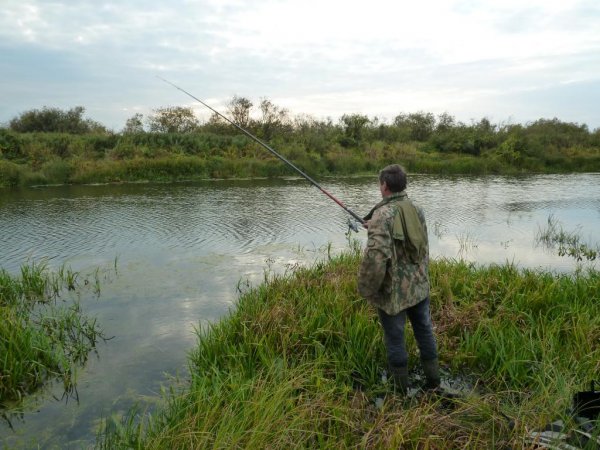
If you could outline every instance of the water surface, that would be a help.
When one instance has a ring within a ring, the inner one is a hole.
[[[215,321],[234,307],[240,282],[260,283],[266,270],[281,272],[289,265],[304,264],[325,256],[328,245],[333,252],[347,248],[347,213],[303,179],[277,180],[210,181],[193,183],[66,186],[0,191],[0,266],[15,274],[26,261],[45,259],[52,268],[65,263],[82,273],[113,266],[117,257],[118,275],[103,280],[100,299],[83,298],[85,311],[97,318],[111,340],[101,344],[79,375],[78,401],[72,398],[62,399],[60,386],[51,386],[27,400],[22,417],[12,416],[13,431],[4,423],[0,424],[1,443],[15,447],[78,448],[92,445],[100,418],[124,412],[136,402],[143,408],[155,404],[161,387],[175,375],[186,376],[186,355],[196,341],[195,329],[200,323]],[[568,231],[579,231],[586,242],[596,246],[600,227],[600,174],[512,177],[463,177],[411,176],[408,195],[426,209],[432,256],[462,257],[482,264],[512,262],[522,267],[568,272],[576,268],[574,261],[535,245],[535,236],[552,215]],[[380,199],[376,178],[322,179],[323,186],[362,216]],[[366,231],[352,236],[364,243]]]

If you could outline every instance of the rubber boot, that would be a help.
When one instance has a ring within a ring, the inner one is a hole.
[[[426,379],[426,382],[424,388],[427,390],[437,390],[440,386],[440,377],[439,362],[437,358],[432,360],[422,361],[422,365]]]
[[[404,366],[405,367],[390,367],[390,371],[392,379],[394,383],[396,392],[402,394],[407,394],[409,386],[408,367]]]

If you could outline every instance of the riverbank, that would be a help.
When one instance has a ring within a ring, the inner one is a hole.
[[[254,142],[243,136],[219,135],[206,132],[190,133],[145,133],[137,135],[77,135],[62,133],[15,133],[0,129],[0,187],[8,187],[53,184],[76,184],[151,181],[175,181],[220,178],[253,178],[286,176],[296,172]],[[509,136],[471,152],[455,146],[448,147],[452,142],[438,137],[432,142],[406,141],[402,142],[375,140],[344,146],[335,141],[315,147],[308,142],[276,140],[272,143],[279,152],[311,176],[372,174],[390,163],[402,163],[410,173],[461,174],[479,175],[495,174],[600,172],[600,148],[595,144],[556,144],[551,140],[544,144],[521,142]]]
[[[373,448],[423,447],[432,448],[522,448],[528,433],[560,418],[573,427],[568,411],[573,392],[583,389],[598,372],[600,357],[600,273],[593,271],[564,275],[519,269],[509,264],[480,267],[460,261],[442,259],[431,261],[432,308],[443,366],[455,377],[467,377],[477,381],[477,387],[463,399],[448,403],[432,398],[404,399],[392,393],[382,377],[385,366],[385,353],[375,313],[356,293],[356,274],[360,251],[355,250],[281,276],[268,276],[265,282],[240,296],[237,307],[226,318],[201,330],[197,348],[190,354],[191,382],[182,394],[172,391],[166,395],[164,407],[150,416],[131,411],[125,418],[110,418],[97,446],[101,448],[336,448],[366,447]],[[417,365],[415,341],[408,337],[412,368]]]

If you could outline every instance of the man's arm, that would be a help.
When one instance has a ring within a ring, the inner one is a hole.
[[[366,298],[371,298],[380,295],[380,290],[386,273],[388,262],[391,258],[391,238],[383,220],[380,215],[377,215],[369,222],[367,246],[360,264],[358,280],[358,288],[360,295]]]

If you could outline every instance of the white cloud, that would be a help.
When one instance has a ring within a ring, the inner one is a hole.
[[[116,2],[55,2],[5,0],[0,16],[0,49],[11,57],[0,63],[2,85],[0,93],[10,106],[0,106],[0,123],[28,107],[36,107],[41,90],[52,103],[43,75],[63,76],[67,87],[56,90],[55,104],[85,104],[90,111],[106,111],[98,120],[115,123],[117,129],[125,120],[110,108],[120,111],[146,104],[148,109],[179,101],[176,93],[161,88],[154,75],[161,72],[205,97],[230,98],[233,94],[280,99],[290,111],[334,116],[350,111],[385,116],[413,110],[445,111],[474,117],[487,108],[485,115],[493,115],[498,104],[513,115],[532,110],[532,105],[521,104],[518,93],[539,90],[551,95],[554,89],[561,92],[556,101],[564,102],[565,120],[588,121],[592,127],[600,126],[600,115],[591,104],[580,105],[581,115],[564,94],[565,84],[600,85],[600,36],[596,29],[600,19],[600,7],[595,1],[543,0],[495,2],[479,0],[423,0],[419,2],[316,0],[255,1],[183,0],[168,3],[131,0]],[[34,59],[41,56],[44,66],[40,75],[31,75]],[[542,107],[534,113],[545,116]]]

